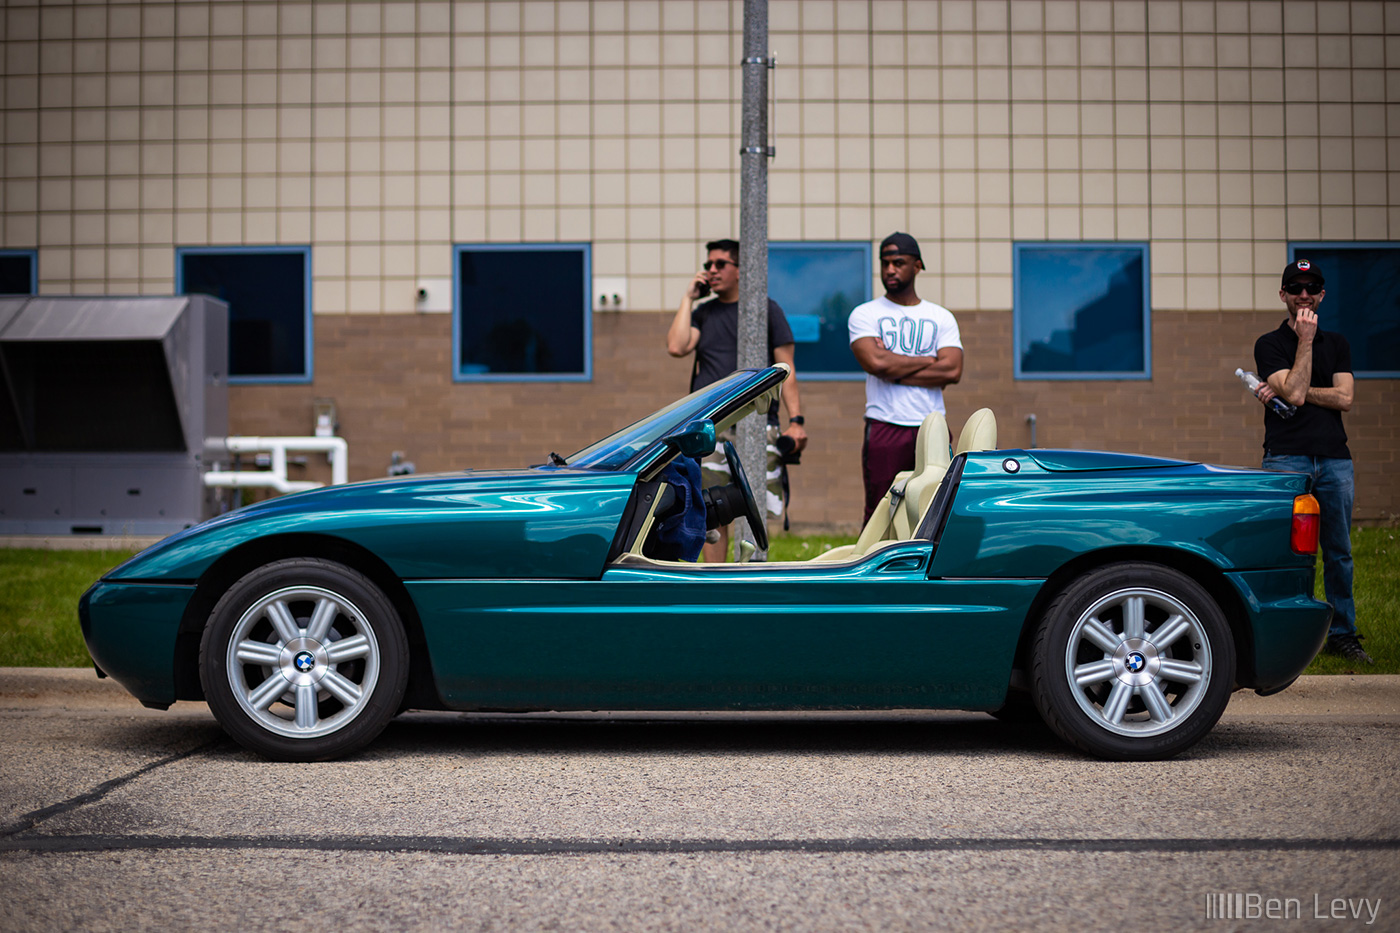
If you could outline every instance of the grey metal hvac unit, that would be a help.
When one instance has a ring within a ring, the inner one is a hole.
[[[173,297],[40,297],[0,299],[0,534],[166,535],[213,515],[217,495],[204,487],[205,439],[227,435],[227,304],[197,295]]]

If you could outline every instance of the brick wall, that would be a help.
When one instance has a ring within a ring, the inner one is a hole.
[[[315,315],[315,383],[307,386],[234,386],[230,393],[230,431],[243,434],[307,434],[312,430],[312,399],[330,397],[337,405],[341,434],[349,442],[351,480],[385,475],[392,451],[401,450],[420,472],[515,466],[543,462],[551,449],[565,455],[680,396],[688,386],[689,362],[668,357],[663,338],[672,314],[632,312],[594,315],[594,380],[590,383],[453,383],[450,374],[451,318],[447,315]],[[1262,413],[1232,374],[1237,365],[1252,368],[1252,341],[1282,320],[1281,312],[1156,312],[1153,316],[1153,377],[1152,381],[1017,382],[1013,377],[1011,314],[1004,312],[958,312],[967,355],[964,379],[946,395],[954,438],[969,413],[988,406],[997,414],[1002,447],[1029,446],[1028,414],[1036,414],[1038,446],[1109,449],[1256,467],[1261,455]],[[860,451],[864,397],[863,382],[803,382],[803,409],[811,439],[801,465],[792,469],[794,529],[855,528],[861,515]],[[1356,407],[1345,417],[1357,468],[1357,522],[1395,521],[1400,509],[1400,380],[1359,380]],[[323,458],[314,456],[297,478],[330,479]]]

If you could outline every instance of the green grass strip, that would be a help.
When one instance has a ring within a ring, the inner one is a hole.
[[[91,661],[82,640],[77,609],[79,597],[93,582],[136,552],[129,551],[47,550],[37,549],[0,549],[0,666],[66,667],[91,665]]]

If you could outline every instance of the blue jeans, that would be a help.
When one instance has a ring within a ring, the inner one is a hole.
[[[1307,473],[1313,480],[1312,493],[1319,502],[1321,514],[1320,540],[1323,563],[1323,579],[1326,598],[1333,610],[1329,635],[1355,635],[1357,631],[1353,595],[1353,563],[1351,554],[1350,531],[1354,494],[1353,462],[1349,459],[1327,458],[1302,455],[1277,455],[1266,453],[1262,465],[1265,470]]]

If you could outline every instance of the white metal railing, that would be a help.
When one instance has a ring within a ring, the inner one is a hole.
[[[332,467],[332,485],[347,483],[348,444],[341,437],[293,436],[231,436],[222,438],[211,438],[206,443],[206,451],[236,453],[269,453],[271,458],[271,470],[211,470],[204,475],[204,485],[211,487],[270,487],[281,493],[301,491],[320,487],[325,484],[313,481],[292,481],[287,478],[287,451],[325,452]]]

